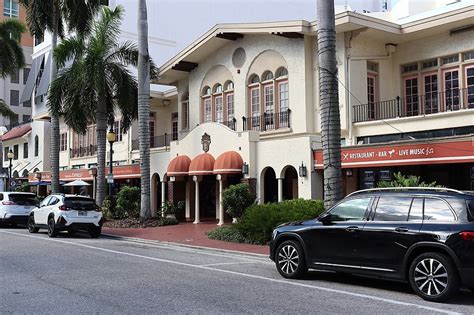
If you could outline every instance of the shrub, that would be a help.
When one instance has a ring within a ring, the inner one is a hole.
[[[15,191],[20,192],[30,192],[30,187],[28,182],[22,182],[20,186],[16,187]]]
[[[283,223],[294,221],[305,220],[315,218],[324,211],[324,206],[322,201],[298,199],[285,201],[279,203],[257,204],[248,208],[235,227],[248,242],[259,244],[265,244],[270,241],[272,232],[274,228]]]
[[[223,206],[227,214],[234,218],[240,218],[243,214],[245,210],[253,204],[255,200],[255,196],[251,193],[248,184],[238,184],[236,185],[232,185],[225,189],[222,194],[222,198]]]
[[[176,225],[179,223],[177,219],[173,218],[169,218],[163,217],[165,218],[160,218],[159,221],[158,226]]]
[[[401,174],[401,172],[397,172],[399,173],[394,173],[394,179],[391,181],[380,181],[377,185],[378,188],[401,187],[443,187],[441,186],[436,186],[436,182],[428,183],[423,182],[419,176],[414,176],[410,175],[406,176]]]
[[[114,218],[114,207],[113,200],[109,200],[111,199],[107,196],[104,200],[101,207],[102,211],[102,213],[105,219],[110,219]]]
[[[207,234],[208,238],[216,240],[226,241],[229,242],[246,243],[247,241],[243,236],[234,226],[229,226],[231,227],[220,227],[210,231]]]
[[[123,186],[120,190],[117,196],[115,211],[114,210],[113,216],[118,219],[129,218],[139,218],[141,196],[139,187],[135,187]]]

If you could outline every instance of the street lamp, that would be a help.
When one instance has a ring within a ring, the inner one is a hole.
[[[9,174],[8,187],[8,191],[11,191],[11,187],[12,173],[12,159],[14,158],[14,154],[12,150],[10,149],[7,155],[7,156],[9,160]]]
[[[116,134],[113,130],[111,125],[109,132],[107,134],[107,140],[110,144],[110,154],[109,173],[108,179],[109,187],[109,196],[110,202],[112,199],[113,179],[113,144],[116,140]]]

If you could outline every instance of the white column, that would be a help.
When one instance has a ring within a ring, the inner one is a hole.
[[[278,202],[279,202],[283,201],[283,182],[284,178],[277,178],[278,184]]]
[[[196,224],[200,223],[200,219],[199,214],[200,214],[199,203],[200,202],[199,197],[199,185],[198,176],[193,176],[193,180],[195,183],[195,219],[193,223]]]
[[[218,181],[219,188],[218,192],[219,208],[219,220],[218,225],[223,225],[224,223],[224,211],[222,199],[223,184],[222,177],[221,175],[217,175],[216,177]]]
[[[191,208],[190,201],[191,203],[190,192],[190,183],[187,179],[186,181],[185,196],[185,215],[186,221],[188,221],[190,217],[191,213]]]
[[[166,199],[166,195],[165,194],[166,190],[165,190],[167,182],[163,181],[161,181],[161,213],[163,218],[165,215],[163,207],[165,203]]]

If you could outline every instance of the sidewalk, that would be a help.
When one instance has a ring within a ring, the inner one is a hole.
[[[258,254],[269,255],[269,250],[268,246],[253,245],[227,242],[208,239],[206,233],[211,230],[217,228],[216,222],[204,222],[199,224],[185,223],[179,223],[178,225],[159,227],[135,228],[103,228],[101,233],[118,236],[138,238],[149,240],[153,240],[167,242],[219,249],[230,250]]]

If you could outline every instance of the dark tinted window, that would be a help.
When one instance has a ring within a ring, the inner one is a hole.
[[[371,199],[369,198],[359,198],[357,199],[353,199],[342,202],[330,211],[332,221],[359,221],[364,219],[366,211],[370,203]]]
[[[65,199],[65,206],[68,208],[75,210],[94,210],[97,208],[96,204],[94,200],[89,198],[71,197]]]
[[[37,199],[36,201],[35,195],[31,194],[10,194],[9,196],[9,200],[14,202],[19,205],[30,206],[35,206],[37,203]]]
[[[381,196],[378,202],[374,219],[374,221],[407,221],[411,203],[413,198],[409,197],[388,196]]]
[[[40,206],[46,206],[51,199],[52,197],[49,196],[45,198],[40,204]]]
[[[429,198],[425,198],[424,211],[424,220],[431,221],[455,221],[455,218],[448,204],[444,201],[440,199]]]
[[[51,200],[49,201],[48,206],[54,205],[58,203],[59,201],[59,199],[55,197],[51,197]]]
[[[467,200],[467,204],[469,216],[469,220],[472,221],[474,220],[474,199],[469,199],[471,200]]]
[[[414,198],[410,209],[409,218],[408,220],[411,221],[422,220],[423,218],[423,198]]]

